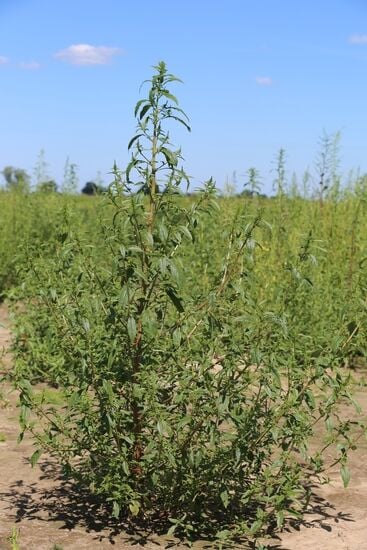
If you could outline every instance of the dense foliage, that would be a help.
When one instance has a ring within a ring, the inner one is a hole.
[[[171,146],[165,122],[189,123],[168,88],[175,79],[161,62],[149,83],[149,96],[136,104],[137,132],[129,145],[132,159],[124,173],[115,168],[115,180],[104,197],[88,198],[38,196],[21,201],[6,192],[0,197],[4,201],[18,200],[4,226],[11,238],[0,252],[4,255],[2,285],[14,285],[8,294],[15,312],[14,381],[20,392],[22,429],[32,431],[37,447],[31,461],[36,462],[43,449],[58,457],[66,472],[108,502],[113,516],[163,523],[173,532],[188,537],[211,537],[225,541],[243,536],[256,538],[275,522],[281,528],[286,517],[300,515],[307,500],[307,477],[323,475],[325,449],[332,448],[346,485],[349,474],[345,463],[357,425],[338,416],[338,403],[350,397],[350,370],[366,357],[367,302],[366,182],[358,180],[355,187],[311,201],[294,192],[290,198],[280,178],[276,197],[217,198],[215,185],[210,179],[201,191],[188,198],[179,193],[187,177],[181,165],[181,154]],[[42,381],[58,389],[60,402],[51,404],[37,384]],[[316,448],[309,443],[319,424],[325,425],[325,440]]]

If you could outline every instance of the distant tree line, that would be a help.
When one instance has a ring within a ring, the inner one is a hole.
[[[66,163],[66,178],[67,184],[64,183],[60,190],[55,180],[46,176],[45,170],[38,170],[37,180],[34,191],[44,193],[78,193],[77,184],[75,173],[75,165]],[[27,193],[31,192],[31,179],[28,173],[23,169],[7,166],[0,172],[3,176],[5,181],[5,190],[12,191],[23,193]],[[94,181],[87,181],[81,190],[81,193],[90,196],[99,195],[107,191],[103,185]],[[238,196],[243,196],[252,197],[256,196],[265,197],[254,184],[245,189],[238,193],[232,193]],[[146,194],[147,192],[145,188],[142,188],[138,191]],[[156,192],[158,193],[163,192],[158,188]],[[193,193],[187,193],[190,197]]]
[[[24,169],[7,166],[0,172],[5,180],[5,190],[22,193],[27,193],[31,192],[31,179],[28,173]],[[56,193],[60,192],[57,184],[54,179],[46,177],[39,177],[34,190],[34,191],[44,193]],[[91,196],[100,194],[106,191],[106,188],[99,184],[93,181],[88,181],[81,190],[81,193]],[[70,173],[68,178],[71,179],[72,187],[69,191],[62,189],[61,192],[65,191],[68,192],[72,191],[78,192],[74,181],[75,177],[75,168],[71,164],[69,168]]]

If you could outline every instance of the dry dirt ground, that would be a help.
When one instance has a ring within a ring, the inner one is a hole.
[[[176,546],[174,542],[152,535],[141,537],[119,530],[113,525],[108,525],[95,504],[82,496],[60,478],[57,466],[50,460],[45,459],[32,469],[27,458],[33,453],[32,443],[27,438],[18,445],[18,412],[16,406],[16,396],[3,384],[0,388],[0,550],[6,550],[19,547],[12,546],[9,536],[15,528],[20,550],[90,550],[135,549],[144,548],[148,550]],[[309,512],[301,524],[289,526],[266,547],[272,550],[367,550],[367,446],[365,438],[357,450],[351,454],[349,465],[352,473],[352,478],[348,489],[344,489],[337,469],[330,472],[331,482],[328,486],[315,487]],[[6,309],[3,305],[0,309],[0,349],[6,349],[9,342],[9,323]],[[367,416],[367,388],[357,391],[357,397]],[[4,356],[2,370],[10,365],[10,357]],[[206,544],[198,544],[197,547],[205,548]]]

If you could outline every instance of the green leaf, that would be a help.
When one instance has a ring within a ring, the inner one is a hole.
[[[135,168],[141,164],[142,164],[142,161],[138,160],[137,158],[133,157],[126,169],[125,174],[127,183],[133,183],[130,179],[130,172]]]
[[[167,271],[167,267],[169,262],[168,258],[164,256],[165,257],[160,258],[158,264],[159,262],[159,269],[161,274],[164,275],[165,275]]]
[[[152,247],[154,244],[154,239],[152,234],[149,230],[146,234],[146,241],[148,245]]]
[[[167,534],[169,536],[170,536],[174,534],[178,526],[177,524],[174,524],[168,529]]]
[[[178,328],[173,332],[172,336],[173,342],[175,346],[176,347],[177,347],[181,344],[182,334],[180,328]]]
[[[175,120],[181,124],[190,132],[191,132],[191,127],[187,124],[188,123],[181,118],[173,115],[172,115],[168,118]]]
[[[115,360],[116,354],[116,352],[113,348],[109,353],[107,361],[107,366],[108,370],[111,370]]]
[[[142,99],[140,100],[136,103],[136,104],[134,112],[134,116],[137,116],[137,114],[141,106],[142,105],[147,101],[146,99]]]
[[[167,90],[163,90],[162,92],[162,96],[166,97],[166,98],[171,100],[172,101],[177,105],[178,103],[178,101],[176,97]]]
[[[124,472],[126,475],[127,476],[131,475],[130,474],[130,470],[127,462],[124,460],[122,463],[122,467]]]
[[[176,267],[175,263],[172,261],[170,261],[169,265],[169,269],[172,277],[177,284],[179,281],[180,275],[178,270]]]
[[[253,535],[255,534],[262,528],[263,524],[262,520],[256,520],[251,526],[250,531],[249,529],[249,534]]]
[[[103,388],[105,391],[110,403],[112,403],[114,399],[114,392],[110,380],[106,380],[104,379],[102,383]]]
[[[160,420],[157,423],[157,428],[158,432],[160,435],[164,435],[164,433],[166,425],[164,421]]]
[[[284,516],[284,511],[282,510],[280,510],[276,512],[276,517],[277,525],[278,529],[282,529],[281,528],[284,524],[285,517]]]
[[[118,502],[114,501],[113,504],[112,512],[112,516],[117,519],[119,518],[120,514],[120,504]]]
[[[163,243],[167,240],[168,235],[168,231],[166,227],[163,223],[160,223],[158,226],[158,233],[160,241]]]
[[[129,436],[122,434],[119,436],[130,445],[134,444],[133,443],[133,441]]]
[[[28,424],[28,418],[30,413],[30,409],[27,405],[23,404],[21,406],[20,419],[20,423],[22,428],[25,428]]]
[[[314,396],[312,391],[310,390],[306,390],[305,395],[305,400],[310,410],[314,410],[316,406],[316,404]]]
[[[168,165],[172,167],[173,167],[177,166],[178,162],[178,158],[176,153],[170,150],[165,147],[161,147],[160,150],[160,151],[164,156]]]
[[[143,118],[152,106],[151,103],[147,103],[141,110],[139,114],[139,119],[142,120]]]
[[[177,426],[178,430],[180,430],[185,426],[191,423],[192,419],[192,417],[190,416],[185,416],[178,422]]]
[[[186,226],[180,225],[179,228],[182,234],[186,236],[191,242],[193,239],[192,235],[188,228]]]
[[[37,463],[41,455],[42,455],[42,451],[39,449],[37,449],[32,455],[30,458],[30,462],[32,467],[34,467]]]
[[[139,139],[139,138],[143,136],[143,134],[141,133],[136,135],[130,140],[130,141],[128,145],[128,150],[130,150],[135,141]]]
[[[136,245],[131,245],[133,246],[129,246],[127,250],[130,252],[135,252],[140,253],[140,254],[144,252],[142,248]]]
[[[349,399],[353,405],[356,412],[356,413],[361,414],[362,412],[362,408],[360,404],[350,395],[348,395]]]
[[[129,509],[131,513],[134,517],[138,515],[140,510],[140,503],[137,501],[131,501],[129,505]]]
[[[221,500],[225,508],[228,508],[229,502],[229,495],[227,490],[225,490],[221,492],[220,495]]]
[[[340,470],[340,473],[343,483],[345,489],[348,485],[350,481],[351,476],[350,471],[346,465],[343,465]]]
[[[130,341],[133,342],[135,339],[137,333],[136,322],[134,318],[129,316],[127,324],[127,329]]]
[[[50,289],[50,294],[52,301],[56,302],[57,298],[57,293],[55,289],[53,288]]]

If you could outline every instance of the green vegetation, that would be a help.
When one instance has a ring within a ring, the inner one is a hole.
[[[168,130],[176,123],[190,129],[185,115],[169,88],[177,80],[161,62],[149,82],[148,95],[136,105],[137,132],[130,142],[131,160],[123,173],[115,166],[113,182],[105,195],[91,199],[70,194],[36,193],[26,196],[2,192],[1,285],[12,304],[15,321],[13,383],[20,392],[22,433],[29,429],[38,447],[30,461],[34,464],[45,450],[57,457],[67,473],[107,504],[113,516],[167,530],[187,539],[207,538],[225,542],[242,538],[255,539],[291,517],[300,517],[309,498],[309,478],[326,478],[325,450],[339,463],[343,480],[348,485],[347,455],[364,427],[337,415],[341,401],[353,402],[351,368],[365,364],[367,316],[367,180],[359,177],[345,189],[339,183],[328,144],[322,156],[323,182],[316,200],[310,197],[295,184],[287,190],[284,149],[279,152],[274,188],[277,196],[270,199],[259,195],[259,173],[249,169],[243,197],[219,198],[212,180],[191,197],[182,196],[181,187],[188,184],[180,151],[171,145]],[[326,436],[317,449],[310,439],[321,424]]]
[[[11,545],[11,550],[20,550],[19,541],[19,529],[13,526],[11,534],[9,535],[8,540]]]

